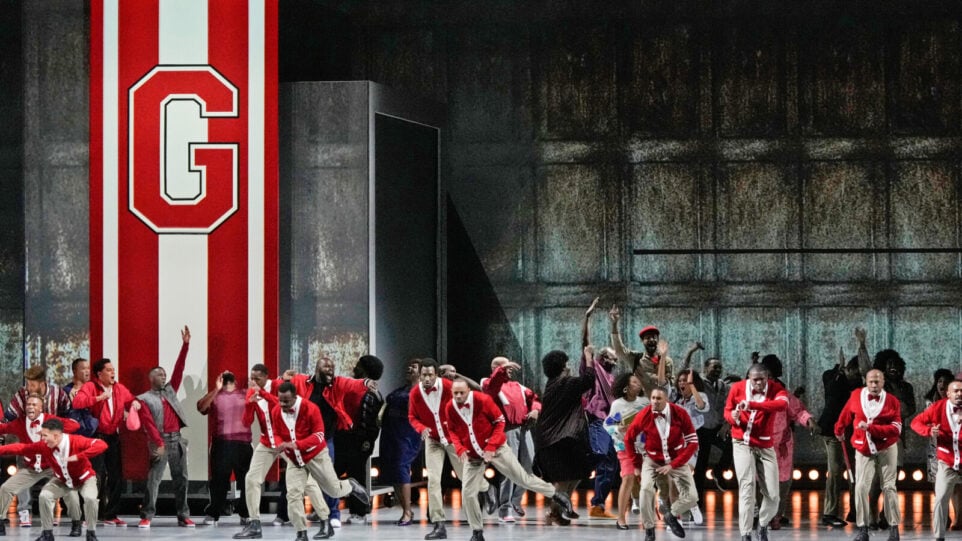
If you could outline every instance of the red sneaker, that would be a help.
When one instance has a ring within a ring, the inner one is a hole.
[[[106,525],[110,525],[120,527],[126,527],[128,524],[123,520],[118,517],[115,517],[111,519],[106,519],[102,522]]]
[[[145,519],[141,519],[138,525],[138,528],[145,529],[149,529],[151,524],[151,520],[149,519],[143,518]]]
[[[189,518],[185,517],[183,518],[178,518],[178,527],[194,528],[196,527],[195,523]]]

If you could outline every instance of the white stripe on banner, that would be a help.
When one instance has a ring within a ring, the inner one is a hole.
[[[119,0],[103,0],[103,38],[102,153],[102,248],[102,356],[110,359],[119,374],[119,264],[118,235],[119,227],[118,190],[119,166],[118,161],[119,135],[118,131],[119,115],[118,89],[119,65],[118,53],[119,33]]]
[[[181,347],[180,330],[186,325],[193,329],[189,357],[184,373],[185,380],[189,377],[196,378],[199,385],[206,386],[208,330],[208,237],[203,235],[162,234],[158,240],[158,364],[166,368],[169,375]],[[162,0],[159,4],[159,45],[158,56],[160,64],[200,65],[207,64],[208,38],[208,23],[207,2],[195,0]],[[167,193],[186,196],[198,190],[200,174],[187,172],[187,141],[207,142],[207,120],[200,117],[199,105],[193,101],[182,100],[169,102],[166,107],[167,144],[175,149],[166,165]],[[178,395],[183,399],[186,395],[185,384]]]
[[[249,135],[248,156],[248,310],[248,366],[265,362],[265,313],[265,291],[264,287],[265,263],[265,165],[264,161],[265,91],[265,29],[266,13],[264,0],[249,0],[249,79],[248,84],[249,100],[248,131]]]

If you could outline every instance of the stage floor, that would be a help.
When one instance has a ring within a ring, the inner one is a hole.
[[[627,531],[616,530],[614,519],[588,519],[587,506],[591,492],[577,492],[572,500],[582,517],[566,527],[544,525],[544,501],[539,495],[526,500],[526,517],[513,524],[500,524],[495,516],[485,519],[485,536],[487,541],[504,540],[557,541],[561,539],[592,541],[633,540],[643,535],[638,516],[629,514],[628,522],[632,529]],[[198,524],[195,529],[179,528],[174,517],[156,517],[150,529],[142,530],[136,527],[138,519],[132,516],[122,516],[130,525],[126,528],[98,525],[97,534],[100,539],[189,539],[228,540],[241,529],[237,515],[223,518],[217,526],[202,526],[203,515],[192,517]],[[820,491],[793,491],[789,508],[790,527],[770,532],[770,541],[806,541],[810,540],[833,541],[850,540],[854,535],[854,524],[843,528],[831,528],[818,525],[822,496]],[[369,524],[345,524],[335,531],[335,538],[342,540],[414,541],[422,539],[433,528],[426,519],[426,495],[422,489],[419,506],[415,508],[415,518],[420,520],[405,528],[393,524],[400,516],[400,508],[375,508]],[[686,540],[701,541],[738,540],[736,494],[730,491],[725,493],[709,491],[702,505],[705,520],[702,526],[686,525]],[[902,539],[932,539],[931,526],[932,492],[917,492],[900,493],[903,520]],[[448,540],[469,540],[472,532],[460,510],[460,493],[454,490],[446,502],[448,522]],[[7,526],[7,539],[32,540],[41,534],[39,516],[34,516],[32,528],[18,527],[15,515],[11,514],[11,524]],[[292,540],[296,535],[292,526],[271,526],[274,514],[264,514],[263,540]],[[660,526],[655,537],[660,541],[674,541],[678,539]],[[67,539],[70,521],[54,528],[54,536]],[[888,531],[871,532],[873,539],[887,539]],[[312,537],[319,528],[312,523],[307,531]],[[948,538],[962,538],[962,532],[948,532]]]

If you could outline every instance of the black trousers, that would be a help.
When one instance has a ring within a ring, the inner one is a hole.
[[[367,459],[372,453],[372,449],[364,449],[364,438],[349,432],[336,432],[334,438],[336,451],[334,462],[335,471],[341,477],[351,477],[363,485],[367,474]],[[347,498],[347,504],[351,513],[357,515],[366,515],[370,512],[370,508],[361,505],[352,498]]]
[[[726,469],[733,469],[733,453],[731,441],[721,439],[718,434],[719,428],[710,429],[702,428],[696,431],[699,445],[694,474],[697,495],[700,501],[704,502],[705,480],[705,474],[708,469],[711,452],[713,446],[717,447],[723,452],[719,461],[712,469],[713,477],[723,483],[722,472]]]
[[[99,508],[100,520],[117,518],[121,497],[123,476],[121,456],[121,444],[119,435],[109,435],[95,432],[94,438],[104,441],[107,445],[107,450],[103,453],[92,458],[91,463],[97,475],[100,503]]]
[[[253,452],[253,448],[250,443],[214,439],[210,448],[210,477],[209,484],[210,502],[205,511],[206,515],[218,519],[225,514],[225,502],[232,472],[238,485],[241,489],[241,495],[234,508],[240,517],[245,518],[249,517],[246,501],[245,479],[251,463]]]

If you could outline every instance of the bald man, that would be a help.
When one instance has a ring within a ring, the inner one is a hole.
[[[949,384],[946,398],[933,404],[911,421],[911,428],[921,436],[927,438],[935,438],[937,447],[938,469],[935,482],[935,503],[932,526],[937,541],[944,541],[948,515],[948,504],[956,486],[962,481],[959,437],[962,426],[962,382],[956,380]]]
[[[855,541],[869,541],[868,526],[870,514],[870,491],[874,479],[878,474],[884,497],[885,515],[890,525],[889,541],[899,541],[900,512],[896,484],[898,465],[898,442],[902,428],[899,399],[884,390],[885,378],[881,370],[873,369],[866,373],[866,386],[852,392],[835,425],[835,436],[843,442],[845,429],[850,426],[854,427],[851,443],[856,452],[855,477],[856,515],[858,532]]]
[[[537,421],[541,408],[540,399],[534,392],[517,381],[521,370],[521,366],[505,357],[498,356],[491,360],[492,375],[481,380],[482,390],[491,397],[504,415],[506,444],[517,458],[525,472],[531,474],[534,455],[534,447],[531,426]],[[526,514],[520,503],[526,490],[500,474],[500,484],[498,495],[499,521],[505,523],[515,523],[515,514],[522,517]]]

